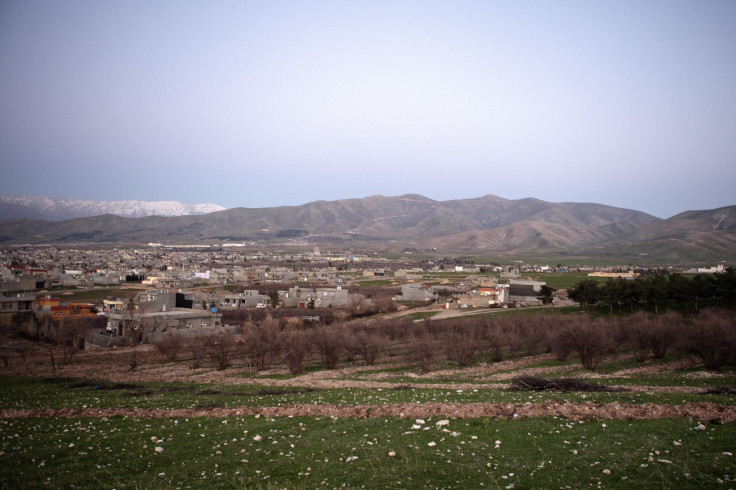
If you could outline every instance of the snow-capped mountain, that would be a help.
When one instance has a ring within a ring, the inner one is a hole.
[[[142,201],[98,201],[52,198],[43,196],[22,196],[0,195],[0,220],[24,218],[30,218],[54,221],[108,214],[126,217],[164,216],[201,215],[224,210],[224,207],[212,203],[200,204],[187,204],[176,201],[156,201],[152,202]]]

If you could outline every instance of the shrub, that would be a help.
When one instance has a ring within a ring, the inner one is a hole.
[[[629,345],[632,348],[636,362],[643,363],[646,359],[653,347],[654,323],[650,314],[642,312],[637,312],[622,321],[621,329],[624,333]]]
[[[475,324],[473,323],[454,327],[446,340],[446,347],[447,359],[455,362],[460,366],[465,367],[470,365],[474,356],[478,352],[480,345],[480,338],[479,331]]]
[[[201,338],[195,338],[191,338],[187,341],[186,346],[188,351],[191,357],[190,369],[197,369],[201,367],[201,362],[206,352],[204,343]]]
[[[665,314],[657,316],[652,327],[652,334],[651,338],[652,348],[652,354],[655,359],[662,359],[666,354],[668,349],[676,343],[677,339],[681,337],[683,325],[682,316],[673,312],[669,312]]]
[[[495,362],[499,362],[503,361],[505,344],[503,330],[500,324],[496,321],[489,320],[484,331],[485,343],[492,355],[492,360]]]
[[[701,358],[705,368],[711,370],[720,370],[725,364],[734,364],[734,349],[736,349],[736,322],[733,313],[718,309],[703,310],[695,319],[693,324],[687,330],[687,339],[689,347],[694,354]]]
[[[386,344],[383,338],[374,332],[369,331],[367,327],[361,325],[353,328],[346,335],[344,341],[344,345],[350,357],[357,355],[361,356],[367,365],[374,365],[380,354],[385,350]]]
[[[535,315],[531,317],[519,316],[515,318],[516,322],[516,332],[520,339],[524,344],[526,349],[527,355],[533,356],[537,354],[540,346],[546,338],[548,326],[544,316],[542,315]]]
[[[62,358],[62,363],[70,363],[73,357],[84,345],[85,330],[82,322],[70,318],[61,320],[55,330],[53,342],[61,348]]]
[[[154,344],[157,350],[163,354],[168,361],[176,361],[181,350],[183,344],[181,336],[175,332],[169,332],[160,340]]]
[[[225,369],[230,366],[234,348],[233,340],[231,336],[226,334],[210,335],[205,340],[206,351],[213,363],[216,370],[220,371]]]
[[[608,350],[610,345],[609,333],[607,331],[605,323],[599,322],[593,323],[586,317],[577,317],[555,333],[552,343],[558,351],[556,355],[559,360],[563,353],[565,358],[569,353],[574,352],[578,355],[584,368],[590,370],[595,370]]]
[[[268,315],[259,327],[251,322],[246,322],[242,328],[242,340],[238,345],[238,351],[240,356],[243,360],[244,364],[259,371],[265,369],[279,353],[281,348],[279,322]]]
[[[418,364],[421,370],[426,373],[432,370],[435,360],[437,347],[432,335],[426,328],[415,329],[409,343],[407,354],[407,359],[410,363],[414,363]]]
[[[336,369],[339,362],[339,357],[342,350],[343,342],[341,333],[338,326],[332,327],[324,327],[315,329],[312,333],[312,343],[319,354],[324,364],[326,369]]]
[[[301,374],[304,370],[303,362],[311,350],[311,344],[306,332],[300,331],[285,331],[282,335],[282,342],[286,365],[291,374]]]

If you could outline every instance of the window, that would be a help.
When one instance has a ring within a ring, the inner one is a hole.
[[[206,328],[207,326],[207,322],[205,321],[201,321],[201,328]]]

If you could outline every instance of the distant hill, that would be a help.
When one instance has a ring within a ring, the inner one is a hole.
[[[701,261],[736,260],[736,205],[711,210],[689,211],[681,213],[666,220],[651,223],[645,226],[635,228],[628,232],[620,234],[599,245],[599,250],[608,253],[624,253],[655,257],[667,261],[673,261],[683,257],[696,257]]]
[[[166,216],[199,215],[224,210],[224,207],[213,204],[186,204],[175,201],[158,201],[154,202],[138,201],[96,201],[52,198],[43,196],[22,196],[0,195],[0,220],[25,218],[58,221],[76,218],[111,214],[124,217]]]
[[[374,196],[364,198],[314,202],[302,205],[265,208],[234,208],[203,215],[168,217],[154,216],[126,218],[110,214],[55,222],[26,219],[0,221],[0,243],[137,243],[144,242],[186,243],[265,240],[286,242],[297,239],[303,242],[341,244],[356,246],[368,243],[494,254],[554,254],[565,253],[628,257],[664,257],[672,261],[715,260],[736,260],[736,206],[708,211],[690,211],[665,220],[638,211],[590,203],[551,203],[532,198],[509,200],[491,195],[470,199],[437,201],[418,195],[410,194],[396,197]]]

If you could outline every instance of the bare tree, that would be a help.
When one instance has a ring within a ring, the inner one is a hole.
[[[480,332],[475,323],[467,323],[454,327],[446,339],[446,347],[447,359],[455,362],[460,366],[465,367],[470,365],[480,346]]]
[[[424,327],[414,330],[413,334],[409,341],[407,356],[409,362],[418,364],[421,370],[426,373],[431,371],[434,365],[436,358],[436,352],[438,347],[431,333]]]
[[[216,370],[220,371],[225,369],[231,365],[231,358],[234,352],[234,345],[232,337],[226,334],[209,335],[205,341],[206,351],[213,363]]]
[[[326,369],[336,369],[338,364],[343,345],[342,335],[339,329],[341,326],[335,326],[316,328],[311,335],[313,345],[321,357]]]
[[[502,326],[496,321],[489,321],[484,332],[485,342],[492,354],[492,358],[494,362],[500,362],[504,360],[505,337]]]
[[[131,297],[127,302],[123,311],[123,318],[124,328],[128,333],[128,341],[130,346],[135,346],[138,342],[139,336],[142,336],[143,330],[143,321],[144,310],[143,305]]]
[[[206,351],[204,343],[201,338],[195,337],[188,340],[186,344],[188,350],[191,356],[190,368],[197,369],[201,367],[202,360],[205,355]]]
[[[304,370],[304,361],[310,352],[311,348],[311,343],[307,333],[303,331],[288,330],[283,332],[282,337],[282,342],[285,360],[288,369],[291,374],[301,374]]]
[[[736,315],[725,310],[717,309],[702,310],[694,320],[694,324],[687,329],[687,340],[690,350],[702,360],[706,369],[718,371],[725,365],[731,363],[736,363],[734,352],[736,348]]]
[[[61,350],[63,363],[70,363],[73,357],[80,349],[83,344],[84,336],[84,331],[82,325],[73,319],[64,318],[60,320],[55,333],[55,344],[59,346]]]
[[[383,338],[374,333],[366,331],[364,328],[363,330],[356,332],[352,339],[354,348],[357,352],[364,360],[367,365],[374,365],[380,354],[385,350],[386,344]]]
[[[182,348],[183,344],[181,336],[175,332],[169,332],[153,345],[170,361],[176,361]]]

